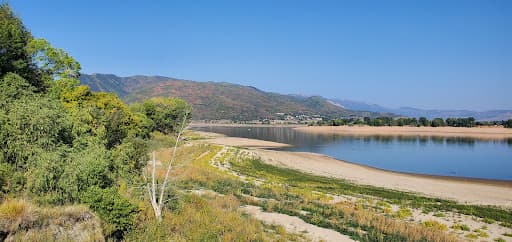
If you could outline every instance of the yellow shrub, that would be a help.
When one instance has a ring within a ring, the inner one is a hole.
[[[21,217],[24,213],[29,208],[27,203],[25,201],[21,200],[8,200],[6,201],[0,205],[0,218],[5,219],[13,219]]]
[[[426,220],[428,221],[424,221],[422,224],[423,227],[430,228],[437,230],[446,231],[448,229],[446,225],[436,221],[432,220]]]

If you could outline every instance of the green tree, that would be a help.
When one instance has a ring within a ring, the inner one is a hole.
[[[507,128],[512,128],[512,119],[508,119],[508,120],[503,122],[504,127]]]
[[[178,98],[152,98],[143,102],[142,106],[135,108],[140,110],[140,112],[144,113],[148,118],[152,120],[153,124],[153,129],[161,132],[165,134],[169,134],[173,133],[177,130],[180,125],[182,121],[182,117],[187,117],[185,122],[189,122],[191,119],[190,115],[191,111],[191,107],[183,100]]]
[[[19,98],[27,96],[32,95],[35,89],[30,83],[23,78],[17,74],[13,73],[8,73],[2,77],[0,81],[0,108],[7,108],[6,105]]]
[[[15,73],[27,80],[34,86],[41,89],[43,86],[42,80],[38,77],[37,70],[33,67],[30,54],[26,52],[26,47],[32,38],[31,34],[25,27],[20,19],[16,16],[14,14],[8,4],[4,3],[0,3],[0,78],[10,72]]]
[[[420,117],[418,121],[419,125],[422,126],[430,126],[430,121],[425,117]]]
[[[441,127],[446,126],[446,125],[443,119],[441,118],[436,118],[432,120],[431,125],[433,127]]]

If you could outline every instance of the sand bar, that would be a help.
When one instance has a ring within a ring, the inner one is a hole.
[[[320,134],[335,134],[358,135],[387,135],[398,136],[402,135],[407,136],[430,136],[453,137],[462,137],[482,139],[495,139],[497,140],[512,139],[512,129],[499,127],[475,127],[471,128],[453,127],[414,127],[384,126],[380,127],[364,126],[304,126],[300,127],[294,127],[297,131]]]
[[[344,179],[351,181],[355,183],[375,186],[404,191],[413,192],[429,196],[453,200],[463,203],[485,205],[494,205],[503,207],[512,208],[512,181],[499,181],[457,178],[410,174],[383,170],[339,160],[324,155],[304,152],[291,152],[262,149],[259,147],[268,147],[275,148],[285,144],[252,139],[229,137],[217,134],[204,132],[198,132],[203,136],[208,138],[207,141],[215,144],[242,147],[247,147],[266,162],[274,165],[296,169],[307,173]]]
[[[282,143],[268,141],[253,139],[234,137],[228,137],[221,134],[207,132],[197,131],[193,131],[203,137],[208,139],[208,142],[215,144],[222,145],[238,147],[253,148],[276,148],[289,147],[290,145]]]

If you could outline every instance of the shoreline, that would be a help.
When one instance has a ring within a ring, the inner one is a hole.
[[[257,149],[249,149],[262,158],[263,161],[270,164],[293,169],[316,175],[332,177],[342,179],[362,185],[368,185],[378,187],[419,194],[427,196],[452,200],[462,203],[481,205],[489,205],[512,208],[512,181],[486,180],[467,178],[451,177],[395,172],[358,164],[336,159],[325,155],[307,152],[293,152]]]
[[[512,181],[431,175],[391,171],[341,160],[321,154],[306,152],[277,151],[267,148],[276,148],[285,147],[290,145],[260,140],[230,137],[219,134],[206,132],[200,132],[201,136],[205,137],[207,142],[219,145],[247,148],[265,162],[270,164],[289,168],[316,175],[333,177],[346,180],[357,184],[375,186],[407,192],[411,192],[429,196],[458,201],[464,203],[483,205],[491,205],[512,208]]]
[[[512,129],[510,129],[499,127],[474,127],[470,128],[460,127],[431,127],[389,126],[381,126],[377,127],[373,126],[303,126],[301,127],[294,127],[294,129],[301,132],[317,134],[328,134],[351,135],[369,136],[378,135],[401,136],[417,136],[452,137],[471,138],[487,140],[503,140],[512,139]]]
[[[193,122],[188,126],[191,127],[287,127],[294,128],[303,127],[307,127],[307,125],[303,124],[248,124],[228,123],[209,123]]]

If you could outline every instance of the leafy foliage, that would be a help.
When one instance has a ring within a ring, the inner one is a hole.
[[[183,113],[189,110],[188,104],[179,99],[156,99],[147,103],[154,109],[142,109],[141,112],[131,109],[115,94],[93,92],[86,86],[81,86],[79,80],[80,64],[63,50],[51,46],[49,42],[43,39],[34,39],[21,21],[12,12],[8,4],[0,4],[0,200],[5,196],[23,196],[44,205],[53,205],[85,203],[102,218],[106,235],[119,239],[131,227],[136,208],[130,201],[120,195],[120,184],[126,181],[136,183],[145,162],[150,134],[157,130],[168,133],[172,132],[176,124],[182,120]]]
[[[181,99],[175,98],[160,98],[152,98],[145,101],[140,105],[134,105],[134,109],[146,115],[153,123],[153,129],[161,132],[164,134],[170,134],[176,131],[182,122],[189,122],[191,118],[188,114],[191,113],[191,108],[186,102]],[[186,120],[180,120],[186,116]]]
[[[434,118],[432,121],[424,117],[420,117],[419,119],[413,118],[408,118],[402,117],[398,118],[388,117],[377,117],[375,118],[365,117],[363,118],[351,118],[333,119],[326,121],[318,121],[309,125],[320,125],[318,126],[327,125],[331,126],[350,125],[360,125],[362,124],[372,126],[413,126],[438,127],[442,127],[446,126],[455,127],[473,127],[479,125],[494,125],[503,123],[504,126],[507,127],[507,121],[496,121],[492,123],[486,122],[475,122],[475,119],[473,117],[465,118],[447,118],[446,121],[440,118]]]
[[[130,201],[120,195],[115,188],[110,188],[104,189],[94,186],[88,189],[81,197],[81,202],[86,204],[98,214],[104,223],[106,223],[105,229],[107,234],[110,234],[117,238],[122,238],[124,232],[129,230],[133,226],[135,211],[136,213],[136,207],[130,203]]]

